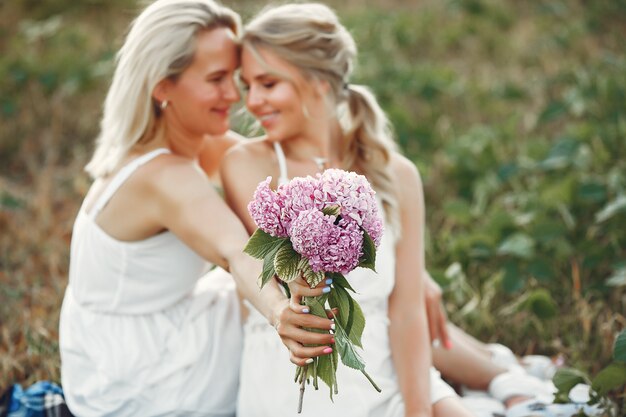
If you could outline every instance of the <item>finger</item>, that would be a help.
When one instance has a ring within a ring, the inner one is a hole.
[[[289,301],[289,306],[290,310],[298,314],[305,314],[310,312],[310,308],[307,306],[302,304],[302,296],[298,295],[297,295],[292,292],[291,297]]]
[[[333,308],[329,310],[326,310],[327,317],[330,319],[332,319],[340,313],[338,308]]]
[[[290,348],[290,360],[294,363],[301,366],[308,363],[312,362],[310,359],[321,356],[327,355],[333,352],[333,347],[325,346],[308,347],[302,346],[294,346]]]
[[[295,313],[289,309],[282,311],[279,317],[280,327],[278,328],[287,330],[290,326],[311,328],[325,330],[334,330],[334,322],[329,319],[320,317],[310,314],[299,314]]]
[[[433,311],[431,303],[427,303],[427,314],[428,328],[431,342],[435,343],[434,342],[438,340],[438,333],[436,316],[436,312]]]
[[[292,292],[291,296],[289,300],[289,306],[290,310],[294,312],[299,314],[306,313],[310,313],[310,309],[307,305],[303,304],[302,297],[302,295],[298,294]],[[326,287],[329,288],[330,291],[330,287]]]
[[[452,343],[450,335],[448,331],[447,320],[447,315],[443,305],[440,305],[441,312],[440,315],[439,336],[439,338],[444,348],[448,350],[452,348]]]
[[[288,285],[289,286],[291,293],[301,297],[313,297],[318,296],[329,293],[331,290],[332,279],[326,279],[320,283],[314,288],[309,288],[308,284],[302,285],[301,283],[294,281]]]
[[[292,327],[288,329],[284,329],[282,333],[281,332],[281,337],[290,339],[304,345],[331,345],[335,343],[334,335],[329,333],[320,333],[316,332],[308,331],[304,329]]]

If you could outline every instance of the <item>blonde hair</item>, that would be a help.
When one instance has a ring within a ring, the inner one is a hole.
[[[105,101],[100,133],[97,139],[96,149],[92,158],[86,167],[86,171],[94,178],[106,176],[116,169],[132,147],[138,143],[147,143],[163,134],[163,127],[160,121],[161,109],[152,97],[153,90],[160,81],[167,78],[174,80],[192,63],[195,52],[197,35],[200,31],[223,27],[230,29],[237,36],[240,32],[241,24],[240,17],[233,11],[210,0],[157,0],[145,8],[133,22],[125,41],[116,58],[116,66],[112,82]]]
[[[357,53],[354,39],[329,7],[316,3],[303,3],[270,7],[263,10],[245,27],[241,42],[259,57],[258,48],[265,48],[300,70],[307,79],[317,79],[328,83],[338,114],[346,113],[347,118],[340,118],[344,131],[344,168],[358,172],[366,176],[382,200],[388,222],[396,231],[399,223],[398,202],[394,187],[390,164],[391,153],[396,149],[389,121],[371,91],[366,87],[349,83]],[[342,112],[341,107],[347,106],[348,112]]]

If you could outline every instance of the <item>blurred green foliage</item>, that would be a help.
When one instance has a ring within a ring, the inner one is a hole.
[[[463,0],[381,1],[332,2],[359,44],[359,66],[353,82],[370,85],[393,121],[400,146],[417,165],[424,179],[427,208],[427,261],[432,274],[444,287],[451,319],[485,341],[497,340],[522,353],[566,354],[571,364],[594,373],[610,362],[614,337],[626,324],[626,153],[626,0],[539,0],[531,1]],[[111,76],[114,55],[137,8],[134,2],[122,0],[13,0],[0,3],[0,229],[0,293],[5,301],[0,307],[0,386],[15,380],[58,379],[56,322],[67,273],[68,244],[73,216],[89,183],[81,169],[92,151],[103,99]],[[228,4],[248,18],[262,5],[259,1],[234,1]]]

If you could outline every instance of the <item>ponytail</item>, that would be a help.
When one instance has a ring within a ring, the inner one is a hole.
[[[388,119],[371,91],[366,86],[347,84],[347,98],[351,122],[345,134],[344,164],[347,169],[361,173],[367,177],[381,199],[388,223],[399,237],[399,214],[398,201],[393,181],[393,176],[390,165],[391,155],[397,148],[393,138],[391,126]]]

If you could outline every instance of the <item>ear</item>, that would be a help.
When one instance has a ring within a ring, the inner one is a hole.
[[[330,93],[331,89],[329,82],[325,80],[321,80],[317,79],[312,82],[313,89],[316,95],[320,97],[325,97]]]
[[[152,94],[152,98],[159,103],[169,99],[168,98],[169,89],[171,82],[167,77],[157,83],[153,90]]]

